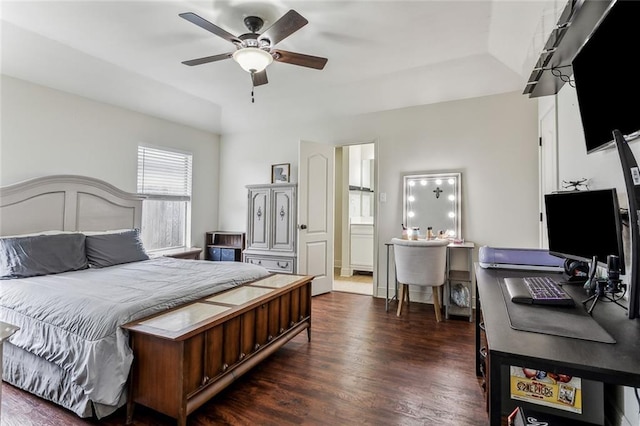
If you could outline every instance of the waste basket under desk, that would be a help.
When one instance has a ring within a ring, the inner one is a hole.
[[[475,294],[475,290],[473,274],[473,254],[475,246],[474,242],[465,242],[457,244],[452,243],[447,246],[447,277],[443,294],[445,314],[445,318],[448,319],[450,315],[468,317],[469,321],[473,322],[473,298]],[[452,257],[457,257],[457,254],[461,254],[465,257],[461,265],[453,262]]]

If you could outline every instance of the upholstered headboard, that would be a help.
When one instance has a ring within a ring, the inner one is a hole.
[[[141,224],[143,196],[122,191],[110,184],[94,178],[72,175],[53,175],[32,179],[0,188],[0,235],[14,235],[52,230],[75,231],[96,231],[131,228],[139,228]]]

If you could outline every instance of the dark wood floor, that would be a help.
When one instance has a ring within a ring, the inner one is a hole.
[[[189,416],[188,425],[346,425],[357,424],[392,425],[487,426],[488,422],[482,391],[475,374],[474,325],[465,319],[451,319],[436,323],[432,305],[412,303],[399,319],[393,310],[385,313],[384,300],[356,294],[335,292],[313,297],[312,341],[308,343],[306,333],[301,333],[261,364],[232,384],[227,389]],[[121,425],[125,423],[125,414],[123,409],[102,420],[82,419],[70,412],[3,383],[2,396],[2,426],[53,425]],[[173,419],[137,406],[133,425],[176,425]]]

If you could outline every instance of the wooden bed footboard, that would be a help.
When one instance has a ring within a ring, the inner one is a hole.
[[[129,381],[129,391],[127,407],[127,423],[132,423],[134,404],[141,404],[177,419],[179,426],[186,426],[187,416],[305,329],[310,341],[311,311],[311,288],[312,276],[274,274],[267,277],[125,325],[125,329],[129,330],[134,359]]]

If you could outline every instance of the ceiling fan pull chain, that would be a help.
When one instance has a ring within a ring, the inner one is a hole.
[[[253,70],[252,69],[251,74],[252,87],[251,92],[251,102],[254,103],[255,103],[254,95],[255,83],[255,71]]]

